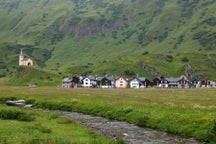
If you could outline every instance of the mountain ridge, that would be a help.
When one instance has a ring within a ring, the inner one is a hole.
[[[213,0],[202,1],[188,0],[183,1],[179,0],[168,0],[164,1],[156,0],[151,1],[145,0],[119,0],[115,1],[101,0],[65,0],[61,1],[53,0],[42,0],[38,1],[26,0],[0,0],[0,27],[2,31],[0,34],[0,50],[5,52],[0,54],[0,71],[2,76],[7,75],[14,71],[18,54],[20,49],[24,49],[24,52],[34,60],[37,66],[58,73],[67,75],[72,74],[124,74],[130,66],[130,71],[143,75],[155,76],[143,67],[140,68],[137,63],[143,63],[156,71],[162,75],[175,76],[179,75],[180,73],[184,74],[187,70],[185,65],[190,65],[192,69],[198,73],[194,78],[199,77],[216,80],[215,71],[216,60],[213,56],[216,52],[216,32],[215,28],[216,22],[216,13],[214,10],[216,7],[216,2]],[[118,70],[119,65],[124,65],[123,70]],[[165,71],[166,68],[176,67],[173,70]],[[118,66],[112,66],[113,62]],[[163,63],[164,69],[159,63]],[[188,59],[186,63],[183,58]],[[154,57],[161,54],[162,56]],[[200,57],[196,60],[196,56]]]

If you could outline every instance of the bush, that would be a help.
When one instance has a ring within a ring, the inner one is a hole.
[[[186,57],[184,57],[180,60],[183,60],[181,61],[185,63],[189,62],[189,59]]]
[[[173,56],[171,55],[167,55],[166,61],[168,62],[172,62],[173,60]]]
[[[107,118],[111,120],[113,120],[113,116],[114,118],[113,113],[112,111],[107,111],[105,115],[106,117]]]
[[[132,112],[133,111],[133,107],[129,106],[124,108],[123,107],[122,112],[127,113]]]
[[[118,138],[116,141],[116,144],[126,144],[126,143],[122,138]]]
[[[147,51],[146,51],[142,53],[142,55],[146,55],[150,53]]]
[[[211,26],[215,26],[216,24],[216,17],[210,17],[210,18],[205,20],[204,22]]]
[[[19,111],[13,110],[0,110],[0,117],[1,119],[12,120],[28,121],[33,121],[35,118],[29,114],[24,113]]]
[[[209,141],[213,141],[211,142],[215,141],[214,142],[216,141],[216,118],[213,123],[212,130],[211,128],[208,132],[208,137]]]
[[[141,127],[146,127],[147,125],[147,123],[150,118],[149,117],[145,115],[146,116],[139,117],[137,120],[136,124]]]

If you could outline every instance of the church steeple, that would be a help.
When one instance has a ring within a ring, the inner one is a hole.
[[[23,55],[22,50],[21,48],[20,55],[21,57]]]
[[[22,49],[21,49],[19,57],[19,66],[23,65],[24,55],[23,57]]]

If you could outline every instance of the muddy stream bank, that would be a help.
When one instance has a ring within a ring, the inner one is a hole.
[[[123,138],[126,143],[131,144],[204,144],[201,142],[199,142],[193,139],[188,139],[182,138],[178,136],[171,135],[165,132],[146,128],[142,128],[137,126],[136,125],[127,123],[128,122],[112,121],[102,117],[87,115],[80,113],[72,112],[58,111],[54,111],[55,113],[60,114],[72,120],[74,120],[85,126],[90,128],[96,131],[114,139],[119,138]]]

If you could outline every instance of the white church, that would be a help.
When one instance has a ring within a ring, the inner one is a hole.
[[[22,54],[22,49],[19,56],[19,66],[33,66],[33,61],[29,58],[24,57],[23,52]]]

